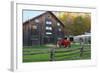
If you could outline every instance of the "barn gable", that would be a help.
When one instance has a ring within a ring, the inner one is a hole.
[[[46,12],[35,17],[24,22],[23,24],[26,24],[32,21],[34,21],[34,20],[39,18],[40,17],[46,15],[44,14],[49,14],[53,16],[55,19],[56,20],[64,27],[64,25],[54,14],[50,11],[46,11]]]

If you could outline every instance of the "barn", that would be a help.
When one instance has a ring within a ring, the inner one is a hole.
[[[55,15],[55,14],[50,11],[47,11],[35,17],[24,22],[23,23],[23,46],[30,46],[35,45],[50,44],[48,43],[56,44],[56,43],[59,38],[63,38],[64,36],[64,25]]]

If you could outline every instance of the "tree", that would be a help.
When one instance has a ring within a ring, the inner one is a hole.
[[[86,33],[84,32],[89,32],[91,28],[91,15],[88,13],[79,13],[65,12],[60,12],[58,18],[62,21],[65,26],[65,34],[68,35],[78,35]]]

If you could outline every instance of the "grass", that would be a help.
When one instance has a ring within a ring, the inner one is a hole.
[[[87,59],[91,59],[91,49],[90,45],[84,45],[84,50],[86,51],[82,53],[84,54],[80,57],[80,49],[78,48],[82,47],[78,44],[71,44],[73,45],[69,48],[65,48],[61,47],[62,48],[56,48],[55,51],[56,51],[54,57],[55,55],[55,61],[59,61],[70,60],[78,60]],[[23,62],[37,62],[46,61],[50,61],[50,51],[52,48],[52,46],[42,45],[41,46],[37,45],[35,46],[27,47],[23,47]],[[63,52],[58,52],[61,51]],[[66,52],[67,51],[69,52]]]
[[[33,62],[38,61],[36,62],[41,61],[48,61],[49,59],[49,54],[42,54],[44,55],[40,54],[42,55],[39,54],[37,55],[30,55],[24,56],[24,58],[23,62]]]

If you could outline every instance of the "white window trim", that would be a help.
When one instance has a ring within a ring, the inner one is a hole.
[[[46,32],[47,35],[51,35],[53,33],[49,32]]]
[[[61,31],[61,28],[57,29],[60,31]]]
[[[52,27],[50,27],[46,26],[46,30],[52,30]]]
[[[60,26],[60,23],[57,23],[57,26]]]
[[[36,21],[34,22],[39,23],[39,20],[37,19],[34,20]]]
[[[33,29],[37,29],[37,26],[35,25],[32,26]]]
[[[52,24],[52,22],[50,21],[46,21],[46,24]]]

